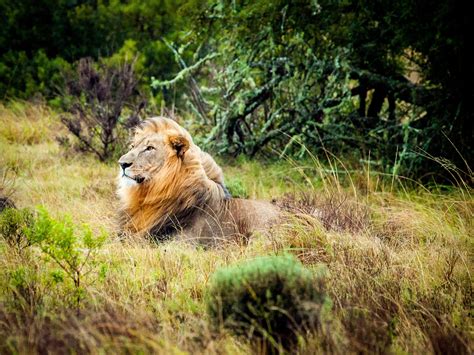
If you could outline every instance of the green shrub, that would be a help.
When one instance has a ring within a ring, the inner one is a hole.
[[[227,179],[226,182],[226,186],[230,193],[232,197],[237,198],[248,198],[249,194],[244,184],[241,179],[237,178],[232,178],[234,179]]]
[[[24,209],[6,208],[0,214],[0,236],[4,238],[7,243],[12,246],[16,246],[22,248],[30,244],[26,237],[25,232],[25,228],[29,227],[33,222],[33,215],[32,211],[28,209]]]
[[[306,268],[292,256],[273,256],[269,257],[260,257],[246,263],[218,270],[213,276],[207,300],[210,319],[214,326],[227,328],[237,335],[248,336],[252,341],[263,342],[273,350],[280,350],[295,345],[299,335],[318,326],[322,310],[328,307],[330,303],[324,289],[324,279],[321,270],[315,274]]]
[[[85,294],[85,290],[84,286],[86,277],[98,277],[99,273],[99,266],[95,259],[95,255],[105,241],[106,236],[103,232],[99,237],[94,235],[88,226],[84,225],[78,230],[68,217],[58,220],[53,219],[44,208],[39,208],[37,216],[32,224],[25,229],[25,234],[29,242],[38,246],[43,253],[63,271],[52,275],[55,281],[60,281],[66,278],[73,282],[73,286],[71,295],[73,304],[78,308]]]

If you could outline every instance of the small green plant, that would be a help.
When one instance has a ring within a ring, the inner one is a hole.
[[[232,197],[237,198],[248,198],[249,194],[244,184],[241,179],[237,178],[232,178],[234,179],[228,179],[226,182],[226,186],[230,193]]]
[[[247,263],[218,270],[213,276],[207,300],[210,319],[214,326],[227,328],[238,335],[247,336],[254,341],[262,343],[272,351],[278,351],[288,348],[296,343],[299,335],[318,326],[322,310],[328,307],[330,303],[324,289],[324,278],[321,270],[315,274],[306,268],[292,256],[272,256],[257,258]]]
[[[106,237],[104,233],[96,237],[92,232],[88,226],[84,225],[81,230],[77,233],[76,228],[67,216],[62,220],[55,220],[49,216],[48,212],[43,208],[39,208],[38,215],[33,224],[25,229],[25,233],[30,243],[38,245],[43,253],[47,255],[52,261],[60,267],[66,276],[72,281],[74,286],[73,297],[75,305],[79,308],[81,301],[85,295],[84,282],[85,276],[95,271],[97,272],[93,256],[103,244]],[[63,279],[59,272],[56,279]]]
[[[24,229],[32,225],[34,217],[32,211],[28,209],[24,209],[6,208],[0,214],[0,236],[4,238],[7,243],[11,246],[15,246],[22,249],[30,244],[29,240],[26,237]]]

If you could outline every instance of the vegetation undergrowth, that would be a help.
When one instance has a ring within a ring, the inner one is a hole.
[[[234,164],[223,164],[225,175],[234,192],[242,196],[271,200],[291,213],[282,226],[271,233],[270,237],[255,234],[247,245],[232,243],[206,250],[175,241],[157,244],[141,240],[120,240],[116,237],[114,181],[117,171],[115,164],[98,162],[91,157],[65,150],[55,138],[66,133],[57,115],[46,107],[25,103],[11,103],[0,107],[0,167],[8,172],[4,185],[13,186],[10,196],[19,210],[4,209],[0,219],[0,353],[116,352],[193,353],[263,353],[268,349],[213,323],[207,312],[212,275],[219,270],[248,264],[257,258],[293,255],[302,265],[304,275],[315,278],[322,263],[327,268],[324,290],[332,302],[332,309],[317,327],[304,333],[291,350],[298,353],[473,353],[472,326],[472,244],[474,203],[470,186],[424,186],[395,175],[384,175],[371,170],[371,164],[343,163],[333,156],[324,164],[315,156],[303,162],[282,158],[277,162],[262,162],[240,158]]]

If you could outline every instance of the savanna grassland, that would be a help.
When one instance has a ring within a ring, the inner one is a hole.
[[[278,163],[238,159],[222,164],[232,194],[255,199],[271,200],[294,213],[283,226],[267,236],[255,235],[248,241],[231,241],[213,249],[205,249],[171,241],[159,244],[144,240],[119,239],[115,225],[117,202],[115,194],[116,163],[100,163],[96,158],[62,147],[56,138],[67,134],[56,113],[45,106],[18,101],[0,105],[0,167],[3,173],[1,194],[11,197],[18,209],[38,210],[44,225],[51,224],[58,235],[67,235],[66,243],[25,243],[0,236],[0,353],[242,353],[265,352],[246,338],[237,336],[228,330],[215,328],[210,324],[206,302],[211,275],[220,268],[246,262],[259,256],[294,254],[310,272],[326,268],[324,285],[332,304],[318,328],[302,335],[293,350],[300,353],[446,353],[467,354],[474,350],[472,313],[473,221],[474,202],[470,187],[422,186],[397,176],[384,176],[362,166],[344,164],[334,157],[322,165],[316,157],[300,162],[283,158]]]

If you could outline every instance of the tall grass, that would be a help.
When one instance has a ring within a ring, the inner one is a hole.
[[[211,277],[216,270],[265,255],[293,254],[310,270],[317,270],[322,263],[328,268],[327,291],[333,303],[330,316],[318,330],[306,335],[295,350],[300,353],[469,353],[473,352],[472,321],[473,217],[474,207],[471,189],[465,185],[455,187],[423,186],[398,176],[383,175],[371,170],[370,164],[358,165],[330,155],[323,162],[314,156],[303,162],[283,157],[279,163],[248,161],[242,158],[232,164],[224,165],[225,177],[238,193],[253,198],[272,200],[291,214],[269,236],[254,235],[248,245],[230,244],[207,250],[175,241],[159,244],[138,240],[119,241],[116,237],[114,181],[117,168],[112,164],[99,163],[91,157],[64,150],[55,140],[60,124],[56,115],[44,106],[25,103],[13,103],[0,107],[0,167],[9,171],[3,182],[14,188],[13,198],[18,208],[43,206],[57,219],[68,213],[77,225],[87,223],[97,234],[104,227],[109,237],[95,254],[96,272],[87,275],[80,307],[70,308],[71,284],[60,277],[57,264],[34,245],[20,250],[11,246],[0,236],[0,353],[89,352],[216,353],[246,353],[259,352],[252,341],[236,337],[225,329],[217,330],[210,326],[206,314],[206,295]]]

